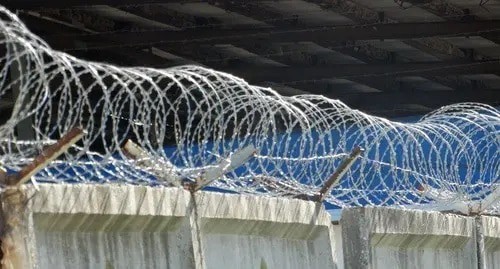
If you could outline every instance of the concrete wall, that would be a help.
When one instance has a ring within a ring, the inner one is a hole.
[[[436,212],[382,208],[353,208],[344,210],[340,222],[333,225],[321,204],[299,200],[206,192],[190,193],[181,189],[115,185],[58,185],[42,184],[37,192],[31,187],[24,187],[22,193],[27,204],[22,213],[10,218],[13,230],[2,238],[3,268],[254,268],[481,268],[500,268],[500,218],[491,216],[470,217]],[[5,204],[21,201],[10,196],[3,199],[3,209],[9,208]]]
[[[341,236],[335,234],[329,216],[323,208],[312,202],[296,200],[206,192],[199,192],[194,195],[181,189],[115,185],[41,185],[39,190],[28,189],[29,196],[35,194],[28,204],[26,223],[31,222],[31,229],[19,231],[25,233],[24,242],[28,251],[20,256],[31,256],[30,264],[25,263],[23,267],[50,268],[241,268],[337,268],[337,260],[342,255],[335,255],[335,239]]]
[[[475,233],[475,223],[473,218],[455,215],[415,210],[401,210],[386,208],[357,208],[344,211],[342,217],[343,228],[342,232],[344,252],[344,262],[347,268],[465,268],[476,268],[478,264]]]
[[[485,269],[500,269],[500,218],[492,216],[482,216],[478,218],[479,231],[482,237],[481,243],[483,244],[482,251],[483,251],[481,256],[483,257],[482,264]]]

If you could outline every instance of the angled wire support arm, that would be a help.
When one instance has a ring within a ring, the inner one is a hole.
[[[6,175],[6,173],[1,173],[0,177],[6,185],[16,187],[23,184],[28,181],[31,177],[41,170],[48,166],[52,161],[56,159],[65,152],[73,145],[82,138],[85,133],[82,129],[78,128],[72,128],[54,144],[50,145],[43,149],[41,153],[29,164],[25,166],[18,172],[14,174],[10,175]]]
[[[323,202],[325,198],[331,191],[334,186],[338,185],[341,179],[347,171],[353,164],[358,156],[364,151],[361,147],[357,146],[353,150],[347,158],[345,158],[337,169],[325,183],[322,187],[319,192],[318,202]]]

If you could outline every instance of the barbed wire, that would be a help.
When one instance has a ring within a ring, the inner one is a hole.
[[[485,104],[466,103],[447,106],[430,113],[415,123],[395,122],[351,109],[342,102],[315,95],[284,97],[269,88],[254,86],[233,75],[197,66],[183,66],[161,69],[139,67],[127,68],[81,60],[62,52],[55,51],[28,30],[19,18],[4,8],[0,8],[0,45],[4,53],[0,59],[0,98],[7,98],[9,92],[18,92],[12,114],[5,124],[0,127],[0,163],[9,171],[15,171],[32,160],[48,142],[60,137],[77,125],[88,133],[59,160],[35,175],[36,181],[95,183],[114,182],[151,185],[179,185],[179,180],[195,181],[213,174],[216,179],[210,186],[225,190],[262,195],[302,197],[314,197],[352,150],[359,146],[365,150],[362,155],[353,159],[353,164],[325,197],[325,201],[339,207],[363,205],[405,206],[440,202],[443,198],[434,196],[435,190],[447,193],[446,199],[471,201],[484,198],[495,190],[500,177],[500,111]],[[144,160],[132,160],[124,147],[130,138],[144,151],[152,165],[144,166]],[[15,131],[20,122],[30,120],[35,133],[31,142],[19,141]],[[235,163],[251,146],[257,153],[245,161]]]

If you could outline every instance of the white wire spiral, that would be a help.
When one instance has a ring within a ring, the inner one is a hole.
[[[445,201],[481,199],[497,187],[500,176],[500,112],[488,105],[468,103],[446,106],[427,115],[415,123],[399,123],[351,109],[341,102],[316,95],[285,97],[268,88],[250,85],[238,77],[197,66],[184,66],[162,69],[138,67],[125,68],[107,64],[84,61],[51,49],[46,43],[31,33],[17,17],[4,8],[0,8],[0,39],[2,54],[0,65],[0,100],[9,100],[14,92],[19,92],[11,117],[0,129],[3,166],[14,171],[31,161],[44,145],[60,137],[74,126],[81,126],[89,133],[59,161],[55,162],[34,177],[39,181],[100,183],[105,182],[125,182],[135,184],[162,184],[151,171],[140,166],[126,157],[122,147],[129,137],[152,155],[157,163],[171,162],[180,177],[193,179],[199,177],[201,172],[248,145],[253,145],[259,152],[240,167],[226,174],[211,185],[222,189],[256,194],[279,195],[301,194],[314,195],[354,147],[359,146],[366,149],[325,200],[339,207],[362,205],[412,205],[440,200],[439,193],[446,193]],[[14,129],[23,119],[29,119],[36,133],[32,141],[18,141]],[[95,145],[101,145],[99,150],[94,150]]]

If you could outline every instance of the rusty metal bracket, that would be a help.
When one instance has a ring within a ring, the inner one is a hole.
[[[24,219],[23,214],[27,200],[26,193],[21,190],[20,186],[32,178],[35,174],[49,165],[54,160],[66,151],[80,139],[85,133],[81,128],[73,128],[55,143],[44,148],[42,151],[32,162],[25,166],[17,173],[8,175],[4,169],[0,169],[0,181],[5,187],[0,194],[0,263],[4,265],[9,262],[15,268],[21,268],[23,263],[23,258],[19,255],[17,247],[13,244],[12,233],[13,230],[23,226]]]
[[[286,182],[281,182],[279,179],[267,176],[258,177],[254,179],[255,183],[260,185],[267,189],[281,193],[284,196],[310,201],[323,202],[326,196],[331,190],[335,186],[340,182],[340,180],[347,171],[352,165],[356,159],[364,150],[358,146],[351,153],[347,158],[345,158],[336,171],[332,175],[325,183],[318,193],[314,194],[306,194],[300,193],[295,189],[299,189],[292,183]],[[301,183],[294,183],[299,184]]]
[[[347,171],[353,164],[358,156],[365,150],[358,146],[353,149],[353,150],[347,158],[345,158],[337,169],[325,183],[320,190],[317,202],[323,202],[327,194],[331,192],[332,188],[337,185],[338,185],[341,179]]]
[[[56,143],[49,146],[42,150],[41,154],[36,157],[31,163],[25,166],[18,172],[11,175],[7,175],[3,170],[0,174],[0,181],[9,186],[17,187],[23,184],[28,181],[31,177],[44,168],[66,151],[79,140],[82,138],[85,133],[82,129],[78,128],[72,128],[71,130],[59,139]]]

